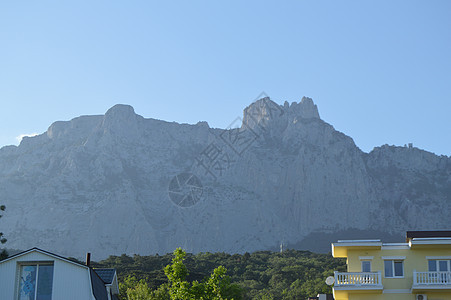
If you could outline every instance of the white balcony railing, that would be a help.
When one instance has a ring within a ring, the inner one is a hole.
[[[375,287],[382,286],[381,272],[334,272],[335,281],[334,286],[335,287],[357,286],[370,288]]]
[[[451,286],[451,272],[418,272],[414,271],[413,274],[414,286],[423,285],[437,285],[444,286],[448,285]]]

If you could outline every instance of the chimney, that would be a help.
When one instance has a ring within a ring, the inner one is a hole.
[[[90,267],[91,257],[91,253],[87,252],[86,255],[86,266]]]

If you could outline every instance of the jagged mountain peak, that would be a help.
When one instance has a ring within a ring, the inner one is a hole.
[[[278,132],[285,130],[290,123],[295,123],[302,119],[315,119],[320,120],[318,109],[311,98],[303,97],[300,102],[292,102],[290,105],[286,100],[284,105],[280,105],[273,101],[268,97],[264,97],[254,102],[244,109],[243,114],[243,126],[247,126],[251,128],[261,127],[262,128],[271,128],[271,131]]]
[[[350,229],[375,230],[392,234],[406,230],[445,229],[451,213],[451,177],[449,160],[416,149],[383,147],[368,154],[361,152],[350,139],[320,119],[317,107],[311,98],[304,97],[301,101],[280,105],[268,98],[259,99],[244,110],[243,126],[258,126],[257,130],[234,130],[210,129],[207,123],[192,125],[142,118],[130,105],[115,105],[103,115],[79,117],[71,120],[52,124],[46,133],[25,139],[19,147],[4,147],[0,153],[0,193],[8,211],[0,224],[11,248],[52,247],[56,251],[69,256],[82,256],[89,247],[97,257],[126,253],[167,253],[180,246],[191,252],[206,251],[240,252],[271,249],[283,241],[293,247],[310,234],[336,232]],[[174,197],[191,197],[193,206],[178,206]],[[180,179],[194,177],[198,178],[195,185]],[[309,249],[318,250],[315,243],[309,243]]]
[[[259,115],[263,117],[275,118],[284,116],[286,112],[291,115],[299,116],[305,118],[320,118],[317,107],[314,103],[312,99],[304,96],[300,102],[292,102],[290,106],[289,101],[285,101],[283,106],[278,104],[272,100],[268,97],[261,98],[252,103],[244,109],[244,116],[250,115],[254,116]]]
[[[304,96],[299,103],[295,102],[292,102],[290,106],[287,106],[288,102],[287,101],[285,105],[284,103],[284,108],[291,114],[296,116],[297,117],[306,118],[304,119],[313,118],[320,119],[319,113],[318,110],[317,105],[315,105],[312,99]]]

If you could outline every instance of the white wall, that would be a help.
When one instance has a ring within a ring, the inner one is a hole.
[[[18,263],[30,261],[34,262],[45,261],[49,261],[53,262],[54,266],[52,299],[57,300],[94,300],[91,290],[91,284],[89,276],[89,268],[71,263],[49,255],[34,251],[30,253],[14,258],[5,262],[0,262],[0,299],[5,300],[9,299],[14,300],[15,291],[18,289],[18,279],[19,273]]]
[[[14,299],[14,290],[16,278],[16,261],[6,261],[8,262],[0,263],[0,299],[4,299],[6,300],[10,299]]]

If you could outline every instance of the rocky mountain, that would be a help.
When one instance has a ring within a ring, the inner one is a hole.
[[[213,129],[204,121],[194,125],[173,123],[140,117],[129,105],[117,105],[108,110],[105,115],[79,117],[69,121],[53,123],[42,135],[25,138],[20,145],[0,148],[0,203],[6,205],[7,210],[0,222],[0,228],[8,239],[8,248],[24,249],[36,246],[65,255],[81,257],[88,251],[93,252],[95,260],[109,255],[167,253],[180,246],[190,252],[209,251],[240,252],[280,248],[280,244],[291,247],[328,251],[330,241],[349,237],[401,239],[406,230],[448,229],[451,216],[451,158],[411,147],[381,146],[368,153],[362,152],[354,143],[352,139],[321,120],[316,106],[311,99],[304,97],[300,103],[279,105],[267,98],[260,99],[245,109],[243,118],[238,118],[228,129]]]

